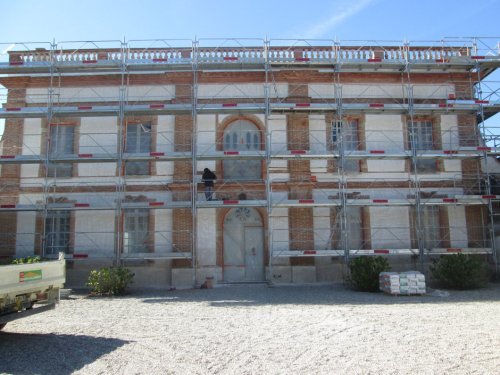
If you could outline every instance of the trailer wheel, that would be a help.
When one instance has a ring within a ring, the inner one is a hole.
[[[7,323],[1,323],[0,326],[0,330],[1,330],[5,327]]]

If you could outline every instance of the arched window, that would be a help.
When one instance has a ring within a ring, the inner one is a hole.
[[[261,133],[255,124],[247,120],[237,120],[229,125],[224,132],[223,143],[224,151],[237,151],[244,152],[261,150],[262,137]],[[261,179],[261,160],[237,160],[225,160],[223,163],[224,175],[224,179],[229,180],[257,180]]]

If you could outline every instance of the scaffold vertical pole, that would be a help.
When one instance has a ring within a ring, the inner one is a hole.
[[[191,140],[192,144],[191,153],[192,157],[191,161],[192,169],[192,182],[193,186],[192,191],[192,201],[191,205],[192,209],[191,220],[192,218],[191,253],[191,260],[193,271],[193,287],[197,286],[197,258],[198,254],[197,229],[198,218],[197,197],[197,150],[198,128],[198,124],[197,120],[198,116],[197,110],[198,90],[198,50],[199,42],[196,37],[192,43],[192,48],[191,52],[192,56],[192,84],[191,95],[192,107],[191,111],[192,123],[192,135]]]
[[[413,180],[413,185],[415,200],[414,213],[415,211],[416,226],[415,230],[417,243],[419,254],[419,262],[420,270],[423,274],[425,270],[424,259],[425,255],[424,246],[424,237],[425,235],[422,210],[420,184],[418,173],[418,150],[417,135],[415,129],[413,98],[413,89],[410,77],[410,70],[408,66],[407,71],[408,81],[407,85],[408,103],[408,114],[409,120],[407,124],[411,154],[412,171],[410,180]]]
[[[489,238],[495,270],[495,275],[498,275],[498,257],[495,238],[495,219],[493,203],[491,199],[488,199],[488,232]],[[484,163],[484,174],[485,192],[488,196],[492,194],[491,183],[487,151],[486,150],[482,152]],[[480,119],[479,131],[478,137],[480,137],[482,142],[485,142],[486,128],[483,104],[480,104],[479,107],[479,113],[477,117]],[[480,64],[476,61],[477,81],[475,89],[476,96],[480,103],[483,101],[483,95],[481,83],[482,81]],[[474,44],[476,50],[477,48],[477,43],[474,38]]]
[[[266,192],[267,202],[266,202],[268,229],[267,241],[268,257],[268,281],[269,285],[273,285],[273,247],[272,241],[273,235],[271,225],[271,196],[270,161],[271,137],[269,126],[270,105],[269,82],[269,41],[267,35],[263,45],[264,59],[265,78],[264,87],[264,97],[265,111],[264,115],[265,137],[265,147],[266,151],[265,154],[266,176],[265,182],[266,184]]]
[[[49,195],[49,175],[50,153],[50,147],[51,125],[53,116],[54,94],[54,74],[55,54],[57,47],[55,40],[53,40],[50,47],[49,58],[50,63],[49,64],[49,84],[48,91],[47,114],[47,120],[48,130],[46,135],[45,146],[44,165],[45,169],[44,172],[43,203],[44,201],[42,219],[43,223],[41,236],[42,240],[41,252],[44,257],[47,253],[47,226]]]

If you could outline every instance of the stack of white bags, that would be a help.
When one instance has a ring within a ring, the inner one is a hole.
[[[396,295],[420,295],[426,293],[425,275],[417,271],[409,271],[400,273],[394,272],[383,272],[379,274],[379,284],[380,290],[386,293]]]

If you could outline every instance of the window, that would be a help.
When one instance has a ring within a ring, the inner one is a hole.
[[[49,154],[50,158],[62,158],[66,156],[74,154],[74,141],[75,127],[72,125],[50,125],[50,131]],[[51,162],[48,167],[48,177],[72,177],[73,167],[72,163],[57,163]]]
[[[421,212],[421,218],[423,234],[423,247],[426,249],[431,249],[436,248],[441,246],[441,231],[439,215],[439,206],[423,206]],[[417,247],[416,237],[417,235],[417,229],[418,223],[416,213],[417,215],[416,209],[412,206],[412,221],[414,228],[413,232],[415,237],[414,247]]]
[[[411,150],[415,149],[417,152],[417,160],[416,162],[417,170],[415,171],[424,173],[429,172],[436,172],[436,160],[422,159],[418,159],[419,151],[434,150],[433,125],[431,121],[415,121],[413,122],[408,122],[408,143]]]
[[[125,153],[145,153],[149,154],[151,151],[151,123],[143,123],[139,124],[128,124],[127,127]],[[149,161],[127,161],[125,165],[125,175],[149,175]]]
[[[362,216],[361,212],[362,208],[358,207],[347,207],[346,215],[348,236],[347,238],[348,244],[347,243],[348,250],[358,250],[363,248],[363,239]],[[332,244],[334,249],[342,249],[342,233],[341,229],[342,213],[340,208],[334,208],[331,235]]]
[[[69,211],[63,211],[49,211],[45,221],[46,243],[46,249],[45,253],[49,255],[60,253],[58,252],[70,253],[70,219],[71,215]]]
[[[124,251],[127,253],[143,253],[151,251],[148,245],[149,233],[149,210],[145,209],[126,209],[124,215]]]
[[[224,151],[257,151],[261,150],[261,135],[256,125],[249,121],[243,120],[238,120],[228,126],[224,132],[223,141],[223,145]],[[261,160],[223,160],[224,179],[247,180],[259,180],[261,177]]]
[[[332,123],[332,142],[334,151],[341,151],[347,158],[351,152],[359,149],[358,122],[357,120],[352,120],[350,121],[336,121]],[[351,160],[348,158],[344,160],[344,172],[359,172],[359,162],[356,160]]]

